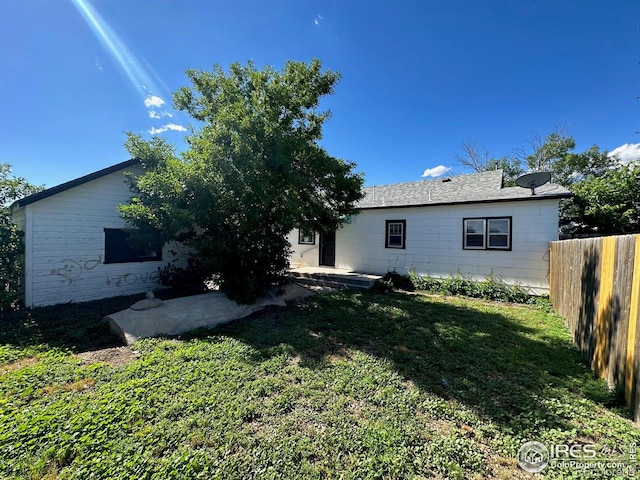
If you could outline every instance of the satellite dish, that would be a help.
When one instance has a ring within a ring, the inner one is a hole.
[[[548,172],[536,172],[532,173],[525,174],[517,178],[515,182],[517,186],[524,188],[531,188],[531,194],[535,196],[535,188],[543,185],[547,183],[551,180],[551,174]]]

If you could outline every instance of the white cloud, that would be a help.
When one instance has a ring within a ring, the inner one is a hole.
[[[426,169],[422,175],[422,177],[437,177],[442,175],[450,171],[451,169],[450,167],[446,167],[442,165],[433,168],[427,169]]]
[[[320,15],[317,15],[314,20],[314,23],[317,27],[323,19],[324,18]]]
[[[150,107],[158,107],[162,106],[165,102],[163,99],[157,96],[152,95],[148,95],[146,99],[144,101],[145,107],[149,108]]]
[[[155,119],[159,119],[163,117],[167,117],[172,118],[173,116],[174,115],[166,111],[159,112],[154,110],[149,110],[148,114],[150,118]]]
[[[620,146],[609,152],[609,156],[617,156],[623,164],[640,159],[640,143],[635,144],[625,144]]]
[[[159,128],[152,127],[149,131],[149,133],[153,135],[156,134],[163,133],[169,130],[184,132],[187,129],[181,125],[170,123],[168,124],[163,126]]]

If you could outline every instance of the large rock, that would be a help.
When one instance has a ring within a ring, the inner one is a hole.
[[[239,305],[235,301],[228,299],[224,293],[217,291],[194,296],[179,298],[165,301],[155,308],[140,310],[127,309],[110,315],[106,317],[113,331],[117,333],[128,345],[139,338],[163,335],[175,335],[199,328],[204,327],[208,328],[237,319],[245,317],[270,305],[286,306],[285,301],[280,297],[271,294],[250,305]]]

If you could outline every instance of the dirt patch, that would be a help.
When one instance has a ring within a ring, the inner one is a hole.
[[[117,347],[107,348],[79,353],[77,355],[85,364],[89,364],[101,362],[107,363],[113,366],[117,366],[125,364],[133,360],[139,356],[138,352],[133,350],[127,346]]]
[[[25,358],[9,364],[0,367],[0,374],[4,374],[9,373],[22,368],[34,365],[38,362],[38,357],[28,357],[30,358]]]

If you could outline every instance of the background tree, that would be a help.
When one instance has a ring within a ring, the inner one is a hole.
[[[458,157],[458,163],[478,171],[503,169],[505,173],[505,185],[512,185],[515,178],[526,171],[547,171],[551,173],[553,182],[568,188],[574,195],[571,199],[563,200],[560,206],[560,229],[563,234],[601,234],[634,233],[640,232],[640,191],[637,185],[639,176],[638,161],[625,166],[615,157],[595,145],[581,153],[574,152],[575,146],[575,139],[558,130],[544,138],[535,133],[527,149],[519,149],[513,158],[492,159],[485,149],[478,149],[475,144],[465,141],[462,147],[465,156]]]
[[[594,173],[587,175],[570,185],[571,192],[575,195],[561,204],[560,226],[563,233],[568,234],[617,234],[640,233],[640,163],[636,161],[626,165],[619,164],[600,173]]]
[[[575,148],[575,139],[563,133],[564,132],[558,129],[543,139],[538,133],[534,133],[531,139],[528,141],[529,149],[518,149],[516,157],[526,170],[534,172],[543,171],[553,171],[554,165],[568,153]]]
[[[465,140],[462,144],[463,155],[456,155],[457,162],[464,167],[469,168],[477,172],[496,170],[503,170],[504,180],[505,186],[511,186],[515,185],[515,179],[523,173],[525,173],[518,158],[507,158],[509,157],[494,158],[490,156],[488,151],[484,146],[479,147],[475,141]]]
[[[174,104],[203,125],[186,138],[190,148],[178,159],[172,146],[157,137],[148,142],[130,133],[125,146],[133,156],[140,159],[148,173],[131,181],[135,194],[130,205],[121,208],[121,214],[136,233],[137,241],[162,243],[174,239],[187,244],[193,253],[192,264],[202,278],[212,276],[229,297],[241,302],[252,302],[278,281],[287,265],[290,248],[285,236],[295,227],[318,231],[328,231],[339,227],[345,215],[353,213],[355,203],[361,198],[362,176],[354,171],[355,165],[329,155],[319,144],[322,137],[322,126],[331,113],[317,110],[321,98],[332,93],[340,75],[330,71],[322,71],[320,62],[315,60],[310,63],[288,61],[281,72],[268,67],[258,71],[250,61],[245,67],[234,63],[226,74],[219,65],[209,71],[187,70],[192,86],[180,88],[174,95]]]
[[[37,192],[44,188],[28,183],[25,178],[11,175],[11,165],[3,162],[0,166],[0,311],[12,310],[18,307],[22,299],[23,291],[23,268],[22,257],[24,253],[24,243],[23,232],[18,230],[12,221],[10,205],[16,200]]]
[[[456,159],[457,163],[476,172],[481,172],[490,170],[489,165],[491,158],[487,149],[483,146],[478,146],[476,141],[467,139],[462,141],[462,149],[463,153],[456,155]]]

